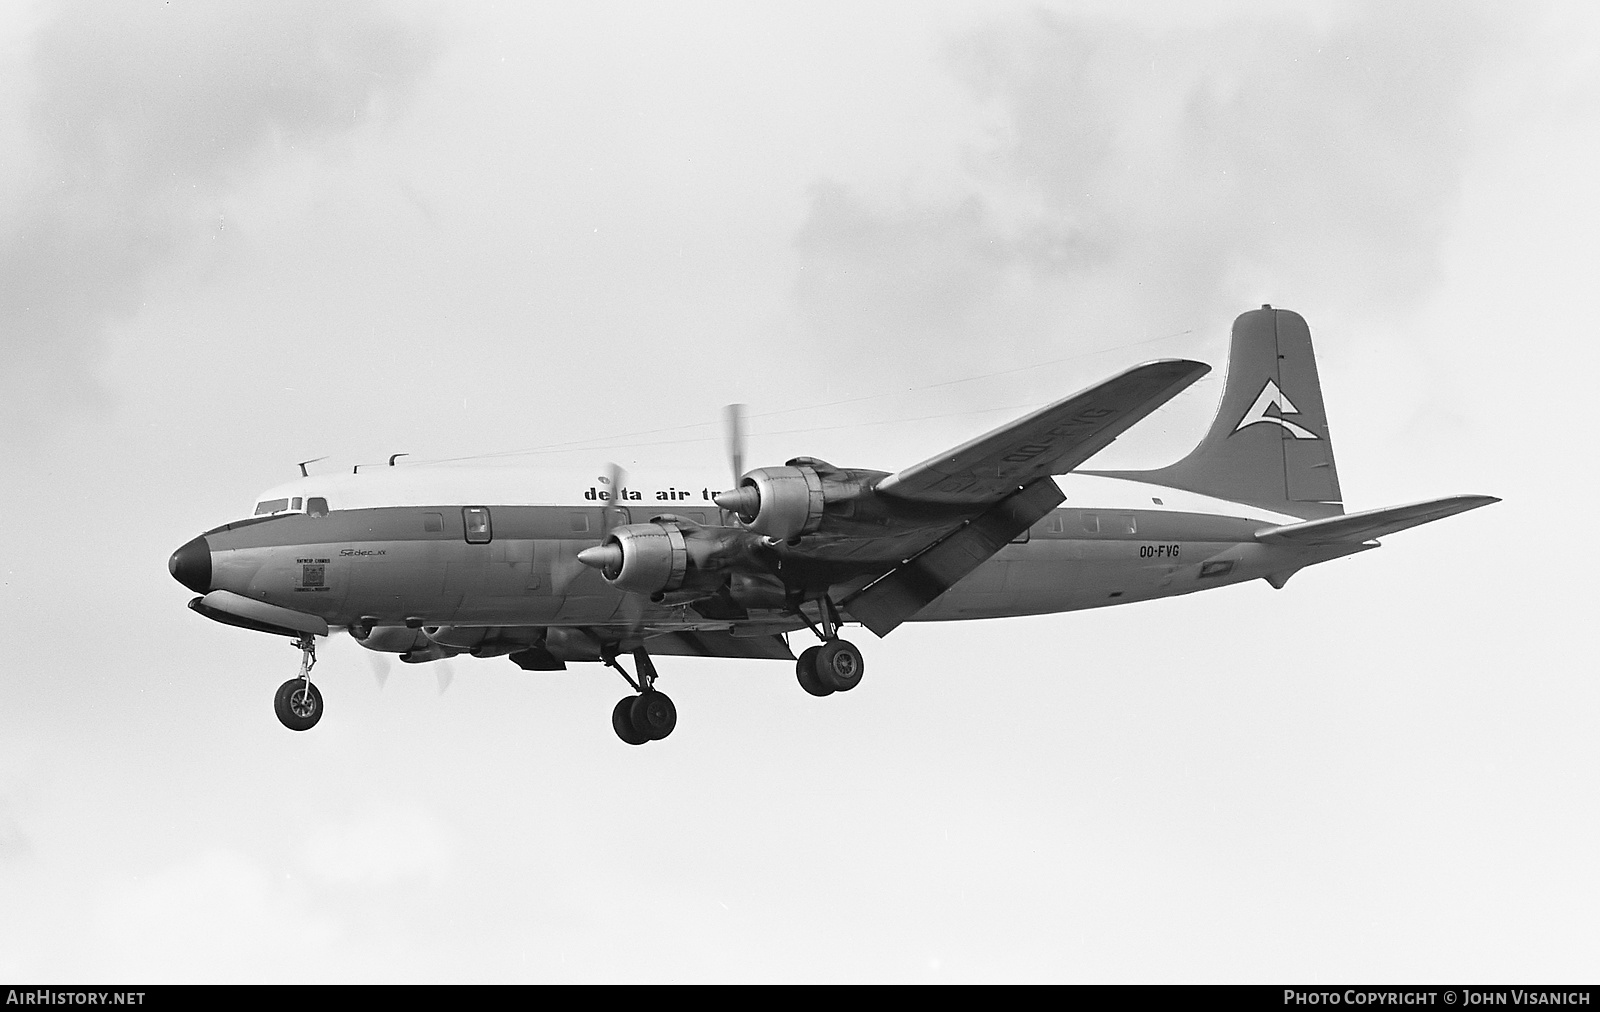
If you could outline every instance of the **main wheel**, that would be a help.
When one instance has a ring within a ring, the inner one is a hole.
[[[633,707],[637,697],[629,696],[620,700],[613,709],[612,720],[614,731],[623,742],[632,745],[643,745],[651,739],[635,727],[631,716]]]
[[[651,689],[636,697],[632,704],[631,719],[634,728],[650,740],[661,740],[668,736],[675,727],[677,717],[675,706],[667,694]]]
[[[820,645],[805,649],[797,660],[796,667],[797,678],[802,688],[811,695],[820,697],[832,694],[836,690],[824,684],[819,678],[815,666],[815,658],[822,649]]]
[[[315,685],[302,678],[294,678],[282,684],[275,694],[275,711],[278,718],[285,727],[297,731],[307,730],[316,725],[323,713],[323,699]]]
[[[835,691],[848,691],[860,683],[864,670],[864,661],[858,649],[848,641],[835,639],[821,646],[813,662],[819,682]]]

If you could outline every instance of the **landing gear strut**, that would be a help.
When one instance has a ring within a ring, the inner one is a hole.
[[[625,697],[615,705],[612,715],[613,729],[621,740],[631,745],[640,745],[667,737],[676,726],[676,710],[671,698],[653,687],[658,675],[651,660],[643,647],[636,648],[633,652],[638,678],[630,676],[618,662],[615,647],[602,651],[602,659],[606,665],[617,670],[638,695]]]
[[[818,601],[820,628],[797,605],[794,610],[823,643],[803,651],[796,663],[797,678],[803,690],[815,696],[824,696],[837,692],[848,691],[858,685],[864,672],[864,660],[858,648],[838,636],[840,621],[836,605],[824,594]]]
[[[308,730],[317,724],[323,714],[323,701],[319,690],[311,683],[309,675],[316,662],[314,638],[309,634],[299,637],[295,644],[303,652],[299,675],[280,686],[275,695],[275,711],[280,721],[289,729],[299,731]]]

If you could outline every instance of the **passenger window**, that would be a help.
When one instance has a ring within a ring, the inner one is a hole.
[[[589,519],[587,515],[582,513],[573,513],[570,517],[570,530],[574,532],[587,532],[589,529]]]
[[[1098,533],[1100,529],[1098,515],[1094,514],[1086,513],[1082,515],[1082,524],[1083,530],[1087,533]]]
[[[1049,519],[1047,527],[1048,532],[1060,534],[1064,532],[1064,523],[1062,515],[1058,513],[1053,513]]]
[[[323,517],[327,516],[329,509],[326,499],[322,497],[311,497],[307,499],[307,511],[310,516],[317,517]]]
[[[1022,532],[1011,540],[1010,544],[1023,544],[1029,542],[1031,535],[1031,528],[1025,528]]]
[[[707,523],[705,514],[701,512],[692,512],[687,514],[688,519],[696,523],[704,525]]]
[[[477,544],[484,544],[490,542],[492,535],[491,520],[488,508],[482,507],[464,507],[462,511],[465,528],[465,538],[468,543]]]
[[[424,529],[425,533],[440,533],[444,531],[442,514],[431,512],[423,513]]]
[[[1117,533],[1133,534],[1137,533],[1136,518],[1132,515],[1117,515],[1116,520],[1116,529]]]

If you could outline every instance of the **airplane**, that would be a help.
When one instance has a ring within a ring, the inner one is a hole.
[[[1209,372],[1205,363],[1170,358],[1142,364],[900,472],[838,467],[810,456],[744,471],[741,410],[730,405],[728,420],[733,487],[680,470],[630,478],[614,465],[604,475],[418,464],[309,475],[263,493],[251,516],[216,527],[182,545],[168,560],[171,576],[197,594],[188,607],[219,623],[286,637],[301,651],[300,672],[277,689],[274,711],[285,727],[304,732],[319,722],[325,705],[310,677],[317,639],[343,628],[362,646],[415,664],[457,655],[506,657],[526,671],[564,670],[568,662],[597,662],[618,671],[632,690],[612,708],[613,731],[630,746],[665,739],[677,725],[677,708],[661,689],[652,656],[685,655],[792,661],[804,692],[820,698],[856,688],[866,668],[861,650],[839,634],[851,622],[883,638],[903,623],[1043,614],[1132,603],[1264,579],[1278,590],[1301,568],[1379,547],[1378,537],[1500,501],[1489,495],[1463,495],[1346,514],[1308,325],[1295,313],[1265,305],[1236,318],[1225,386],[1213,424],[1194,450],[1172,465],[1149,470],[1093,470],[1082,466],[1120,435]],[[804,631],[819,641],[795,656],[787,637]]]

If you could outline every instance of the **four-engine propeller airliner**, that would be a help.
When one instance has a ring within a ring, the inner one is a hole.
[[[1309,331],[1296,313],[1263,306],[1234,323],[1226,386],[1212,427],[1194,451],[1171,466],[1145,471],[1084,470],[1081,466],[1122,433],[1210,371],[1202,362],[1169,359],[1143,364],[898,473],[837,466],[807,456],[743,472],[737,411],[729,413],[735,486],[727,490],[681,471],[631,477],[418,465],[303,477],[262,494],[251,517],[213,528],[179,548],[169,560],[171,575],[197,594],[189,608],[218,622],[291,638],[302,653],[300,673],[276,692],[276,715],[290,729],[307,730],[323,716],[323,697],[310,679],[317,638],[344,627],[362,646],[418,663],[460,654],[507,657],[525,670],[563,670],[568,662],[600,662],[618,671],[634,690],[612,709],[613,729],[629,745],[665,738],[676,726],[676,709],[660,689],[652,654],[793,660],[801,688],[816,697],[851,690],[864,675],[863,654],[839,632],[854,622],[883,637],[905,621],[939,621],[1060,612],[1190,593],[1261,578],[1278,588],[1303,567],[1378,547],[1375,538],[1498,501],[1491,496],[1465,495],[1345,514]],[[820,641],[794,657],[786,636],[806,629]]]

